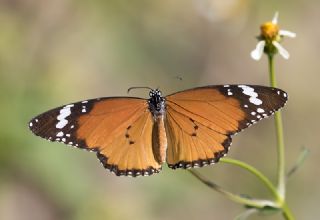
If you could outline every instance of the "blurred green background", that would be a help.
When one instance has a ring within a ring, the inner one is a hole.
[[[232,219],[243,210],[242,206],[233,203],[205,186],[184,170],[173,170],[165,168],[160,174],[149,177],[135,178],[118,177],[103,169],[94,154],[64,146],[58,143],[50,143],[32,135],[27,126],[29,120],[36,115],[57,106],[94,97],[125,95],[129,86],[143,86],[158,87],[166,94],[196,86],[231,83],[268,84],[267,64],[265,56],[260,62],[252,61],[248,53],[255,47],[260,24],[271,19],[277,9],[280,13],[279,26],[297,33],[297,39],[285,39],[283,45],[292,55],[288,61],[276,56],[276,68],[279,87],[288,92],[290,99],[283,113],[285,133],[287,168],[293,164],[304,146],[310,149],[311,153],[304,165],[288,182],[288,203],[298,219],[318,219],[320,193],[319,158],[319,117],[320,107],[318,90],[320,77],[319,73],[320,1],[314,0],[259,1],[247,0],[175,0],[150,1],[100,0],[85,1],[77,0],[0,0],[0,195],[0,220],[32,220],[139,219],[143,220],[204,219]],[[276,152],[273,120],[265,120],[235,137],[228,156],[245,161],[259,168],[275,182],[276,178]],[[268,193],[254,177],[238,168],[223,164],[218,164],[198,170],[203,174],[231,191],[258,197],[269,197]],[[273,216],[255,216],[250,219],[282,219],[280,214]],[[146,91],[134,90],[131,95],[146,97]]]

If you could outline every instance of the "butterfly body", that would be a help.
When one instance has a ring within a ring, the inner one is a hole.
[[[164,115],[162,115],[155,118],[152,133],[152,145],[154,154],[157,161],[157,162],[161,164],[165,162],[166,161],[167,141],[167,137],[165,129]]]
[[[33,133],[51,141],[55,141],[96,152],[99,159],[104,167],[119,175],[131,176],[148,175],[159,172],[163,163],[166,162],[171,169],[182,168],[200,167],[215,163],[228,152],[231,142],[231,136],[264,118],[269,116],[284,105],[287,100],[287,94],[279,89],[261,86],[239,85],[222,85],[220,86],[209,86],[190,89],[163,97],[161,92],[157,89],[149,91],[149,99],[130,97],[110,97],[88,100],[67,105],[53,109],[38,116],[30,121],[29,126]]]

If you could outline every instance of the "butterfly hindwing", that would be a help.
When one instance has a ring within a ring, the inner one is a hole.
[[[113,141],[107,145],[102,139],[101,142],[102,147],[98,154],[97,153],[98,157],[105,167],[113,172],[118,175],[133,176],[147,176],[159,172],[161,168],[161,164],[155,159],[152,146],[152,132],[153,122],[151,114],[147,109],[143,114],[127,126],[124,133],[123,133],[118,136],[114,136]]]
[[[59,107],[44,113],[36,117],[30,121],[29,126],[33,133],[48,140],[53,141],[62,142],[66,144],[96,152],[99,159],[105,167],[118,175],[128,175],[132,176],[145,175],[149,175],[159,171],[161,167],[158,162],[154,159],[152,149],[152,140],[151,140],[153,121],[146,100],[137,98],[116,97],[114,98],[104,98],[88,100]]]
[[[173,94],[166,97],[167,105],[166,124],[169,144],[167,154],[167,161],[170,168],[186,168],[206,165],[217,162],[220,158],[226,154],[231,143],[231,136],[261,119],[269,116],[284,105],[287,100],[287,94],[279,89],[261,86],[235,85],[226,85],[222,86],[210,86],[191,89]]]
[[[181,168],[200,167],[217,162],[221,156],[227,153],[231,140],[230,136],[214,130],[206,126],[199,121],[194,120],[195,117],[191,114],[183,114],[168,105],[167,110],[166,126],[168,135],[167,164],[172,168]]]

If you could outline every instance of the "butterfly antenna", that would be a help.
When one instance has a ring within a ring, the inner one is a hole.
[[[152,88],[145,86],[143,87],[130,87],[127,91],[128,95],[129,93],[132,89],[147,89],[152,90]]]

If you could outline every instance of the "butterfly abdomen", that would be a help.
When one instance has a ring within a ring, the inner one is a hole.
[[[155,120],[152,131],[152,139],[153,153],[155,158],[157,162],[161,164],[165,162],[166,158],[167,144],[167,140],[165,128],[164,123],[164,117],[163,115],[158,117]]]

